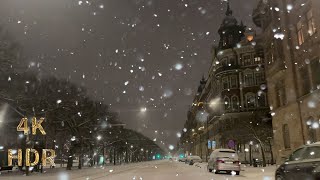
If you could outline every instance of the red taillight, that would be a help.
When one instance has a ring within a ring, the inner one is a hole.
[[[240,164],[240,162],[239,161],[235,161],[232,163],[236,164]]]
[[[216,163],[224,163],[224,161],[222,160],[217,160]]]

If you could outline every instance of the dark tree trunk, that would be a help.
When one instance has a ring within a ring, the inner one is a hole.
[[[126,149],[125,154],[125,162],[128,163],[128,149]]]
[[[83,157],[83,143],[81,138],[80,143],[80,151],[79,158],[78,169],[82,169]]]
[[[264,147],[263,149],[263,144],[260,142],[259,142],[262,155],[263,163],[263,167],[266,167],[266,161]]]
[[[70,170],[71,170],[71,169],[73,165],[73,148],[71,144],[71,148],[70,148],[68,157],[67,168],[65,169]]]
[[[113,164],[116,165],[116,154],[115,149],[114,147],[113,154]]]

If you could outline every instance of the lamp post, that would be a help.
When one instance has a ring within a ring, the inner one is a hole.
[[[245,158],[245,162],[247,165],[247,160],[246,155],[249,150],[248,148],[245,148],[245,154],[244,152]]]
[[[252,166],[252,149],[253,141],[250,141],[249,144],[249,154],[250,162],[250,166]]]

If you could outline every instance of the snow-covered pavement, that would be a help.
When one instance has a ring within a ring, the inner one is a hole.
[[[109,166],[102,168],[87,168],[80,170],[75,169],[71,171],[57,170],[53,172],[48,171],[47,173],[41,174],[33,174],[27,177],[22,175],[16,175],[12,172],[11,175],[4,173],[0,175],[0,179],[11,180],[56,180],[67,180],[71,179],[80,180],[105,180],[103,179],[112,180],[195,180],[245,180],[273,180],[274,176],[275,166],[271,166],[263,168],[243,167],[239,176],[235,176],[224,174],[216,174],[207,172],[205,163],[197,165],[191,166],[184,163],[177,162],[173,162],[167,160],[147,162],[117,166]]]

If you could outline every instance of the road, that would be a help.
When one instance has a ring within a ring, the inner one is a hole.
[[[33,174],[27,177],[22,175],[14,175],[14,173],[8,174],[4,173],[0,175],[0,179],[11,180],[72,180],[70,179],[79,180],[195,180],[193,179],[200,180],[274,180],[273,176],[275,168],[274,166],[262,168],[243,167],[240,176],[235,176],[224,174],[216,174],[207,172],[204,163],[192,166],[177,162],[173,162],[166,160],[158,161],[138,163],[121,166],[100,167],[96,168],[89,168],[81,170],[74,170],[66,172],[65,171],[49,172],[42,174]]]

